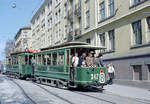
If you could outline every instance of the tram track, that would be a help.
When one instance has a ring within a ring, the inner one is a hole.
[[[84,96],[86,96],[97,100],[106,102],[112,104],[117,104],[117,103],[104,99],[100,98],[90,95],[78,92],[73,92]]]
[[[150,104],[150,101],[148,100],[136,98],[128,97],[116,94],[110,92],[106,92],[104,93],[100,93],[106,95],[114,96],[127,99],[133,100],[140,103],[145,104]],[[51,91],[44,87],[41,87],[43,86],[36,83],[32,82],[32,83],[42,89],[46,92],[50,94],[51,95],[52,95],[65,102],[69,104],[76,104],[63,97]],[[81,95],[94,99],[105,102],[112,104],[118,104],[116,102],[112,101],[97,97],[96,96],[91,94],[92,93],[88,94],[90,93],[84,93],[77,91],[71,91],[71,92]],[[21,90],[28,100],[29,99],[33,104],[37,104],[33,99],[28,96],[28,95],[24,90],[16,81],[11,78],[9,79],[16,84]],[[62,89],[65,90],[67,89]]]
[[[116,103],[111,101],[100,98],[93,96],[85,94],[78,92],[71,91],[74,93],[84,96],[94,99],[105,102],[112,104],[116,104]],[[73,104],[75,104],[71,102],[66,99],[64,99],[64,98],[56,94],[41,86],[35,83],[34,84],[39,87],[53,95],[62,99],[66,101],[67,100],[68,103]],[[62,89],[65,90],[67,89]]]
[[[16,85],[18,86],[16,87],[20,87],[19,88],[22,92],[25,97],[33,103],[31,104],[37,104],[32,98],[28,96],[28,95],[25,91],[15,80],[10,78],[11,81]]]
[[[103,93],[101,93],[101,94],[113,96],[119,97],[125,99],[123,98],[133,100],[140,103],[145,104],[150,104],[150,100],[143,99],[137,98],[135,98],[123,96],[109,92],[105,93],[107,92]],[[76,93],[87,96],[92,97],[96,99],[103,100],[106,102],[113,104],[117,104],[118,103],[114,102],[100,98],[87,94],[79,92],[72,91],[75,93]],[[91,91],[91,90],[90,89],[90,91]],[[90,92],[90,94],[91,94],[91,93]]]
[[[118,94],[115,94],[110,92],[106,92],[102,94],[108,95],[115,96],[128,99],[134,100],[138,102],[140,102],[144,104],[150,104],[150,100],[142,99],[138,98],[134,98],[125,96],[122,96]]]
[[[135,98],[123,96],[109,92],[110,93],[101,93],[101,94],[114,96],[119,97],[125,99],[123,98],[133,100],[140,103],[145,104],[150,104],[150,100],[143,99],[137,98]],[[118,103],[114,102],[104,99],[96,97],[91,95],[91,92],[90,95],[88,94],[83,93],[75,91],[72,91],[75,93],[86,96],[94,98],[98,100],[99,100],[113,104],[117,104]]]
[[[64,101],[70,104],[76,104],[72,102],[67,99],[64,98],[53,92],[48,90],[48,89],[45,88],[35,83],[32,83],[35,85],[39,87],[48,93]]]

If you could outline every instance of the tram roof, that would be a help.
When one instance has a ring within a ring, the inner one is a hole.
[[[67,42],[59,45],[53,46],[52,46],[44,48],[41,49],[41,51],[51,50],[58,49],[71,48],[83,48],[96,49],[102,49],[100,50],[105,49],[107,49],[105,47],[101,46],[97,46],[89,45],[88,43],[82,42]]]
[[[6,56],[8,57],[17,56],[18,55],[30,53],[32,52],[21,51],[23,52],[18,52],[10,53],[10,56]]]

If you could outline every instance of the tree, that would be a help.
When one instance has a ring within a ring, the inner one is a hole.
[[[7,40],[5,47],[5,53],[7,57],[10,53],[14,52],[15,48],[15,45],[14,40]]]

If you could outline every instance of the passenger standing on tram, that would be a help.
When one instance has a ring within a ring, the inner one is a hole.
[[[98,66],[100,67],[104,67],[103,60],[103,56],[100,52],[98,58],[99,63]]]
[[[77,67],[79,62],[78,53],[74,53],[76,54],[72,57],[72,65],[73,67]]]
[[[75,67],[79,66],[78,65],[79,60],[78,55],[78,53],[74,53],[76,54],[72,57],[72,66],[70,71],[71,73],[70,72],[71,81],[75,81],[74,80]]]
[[[89,53],[87,57],[86,58],[86,63],[88,67],[93,67],[93,62],[92,53]]]
[[[32,76],[34,76],[35,63],[35,60],[33,56],[31,59],[32,71]]]
[[[83,61],[84,62],[85,61],[86,53],[82,53],[82,56],[79,56],[78,68],[79,67],[81,67]]]
[[[94,67],[98,67],[99,65],[99,61],[96,53],[94,53],[93,58],[93,65]]]

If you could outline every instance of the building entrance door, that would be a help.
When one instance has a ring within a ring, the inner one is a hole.
[[[150,80],[150,65],[148,65],[148,80]]]
[[[142,80],[142,66],[140,65],[135,65],[134,67],[133,65],[134,73],[134,80]]]

